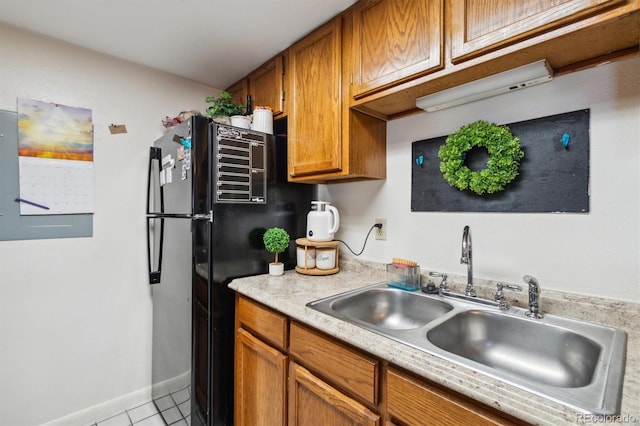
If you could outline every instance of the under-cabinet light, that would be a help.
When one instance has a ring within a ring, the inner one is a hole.
[[[416,106],[428,112],[432,112],[451,107],[528,87],[550,81],[554,72],[545,59],[516,68],[468,83],[418,98],[416,102]]]

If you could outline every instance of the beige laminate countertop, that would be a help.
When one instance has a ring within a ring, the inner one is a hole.
[[[441,358],[399,343],[385,337],[306,307],[308,302],[383,281],[386,277],[384,265],[380,264],[341,259],[340,272],[334,275],[322,276],[309,276],[290,271],[279,277],[261,275],[233,280],[228,286],[235,291],[295,319],[425,378],[521,419],[534,424],[549,425],[601,423],[604,421],[588,417],[571,408],[539,396]],[[608,419],[611,423],[640,424],[640,315],[639,304],[550,291],[546,291],[542,282],[541,309],[545,312],[621,328],[628,333],[627,358],[624,383],[621,416]],[[473,279],[479,296],[489,297],[495,286],[493,282]],[[517,297],[508,297],[510,303],[517,306],[526,306]],[[456,285],[461,285],[454,276],[450,284],[457,291]],[[517,296],[521,299],[526,298],[521,293]]]

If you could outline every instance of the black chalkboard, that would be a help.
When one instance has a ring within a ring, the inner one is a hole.
[[[444,144],[447,136],[412,142],[412,168],[411,211],[424,211],[515,212],[574,212],[583,213],[589,211],[589,127],[590,113],[588,109],[507,124],[512,133],[519,138],[525,156],[520,165],[519,175],[500,192],[492,194],[478,195],[468,190],[462,191],[449,185],[444,179],[439,169],[440,161],[437,154],[440,146]],[[487,152],[481,148],[476,148],[468,152],[466,165],[473,170],[481,170],[486,164]],[[568,135],[568,147],[563,147],[563,135]],[[417,160],[421,154],[424,160],[421,166]]]

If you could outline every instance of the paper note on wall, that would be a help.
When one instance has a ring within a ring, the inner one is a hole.
[[[18,138],[20,195],[21,205],[20,213],[26,215],[94,213],[93,130],[91,110],[71,107],[28,99],[18,99]]]

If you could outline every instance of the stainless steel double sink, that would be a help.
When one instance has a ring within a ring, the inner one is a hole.
[[[526,318],[524,309],[511,307],[505,311],[485,304],[454,298],[389,288],[385,282],[373,285],[308,303],[309,307],[431,354],[448,360],[584,412],[603,415],[618,414],[620,409],[626,354],[626,333],[621,330],[547,314],[541,319]]]

